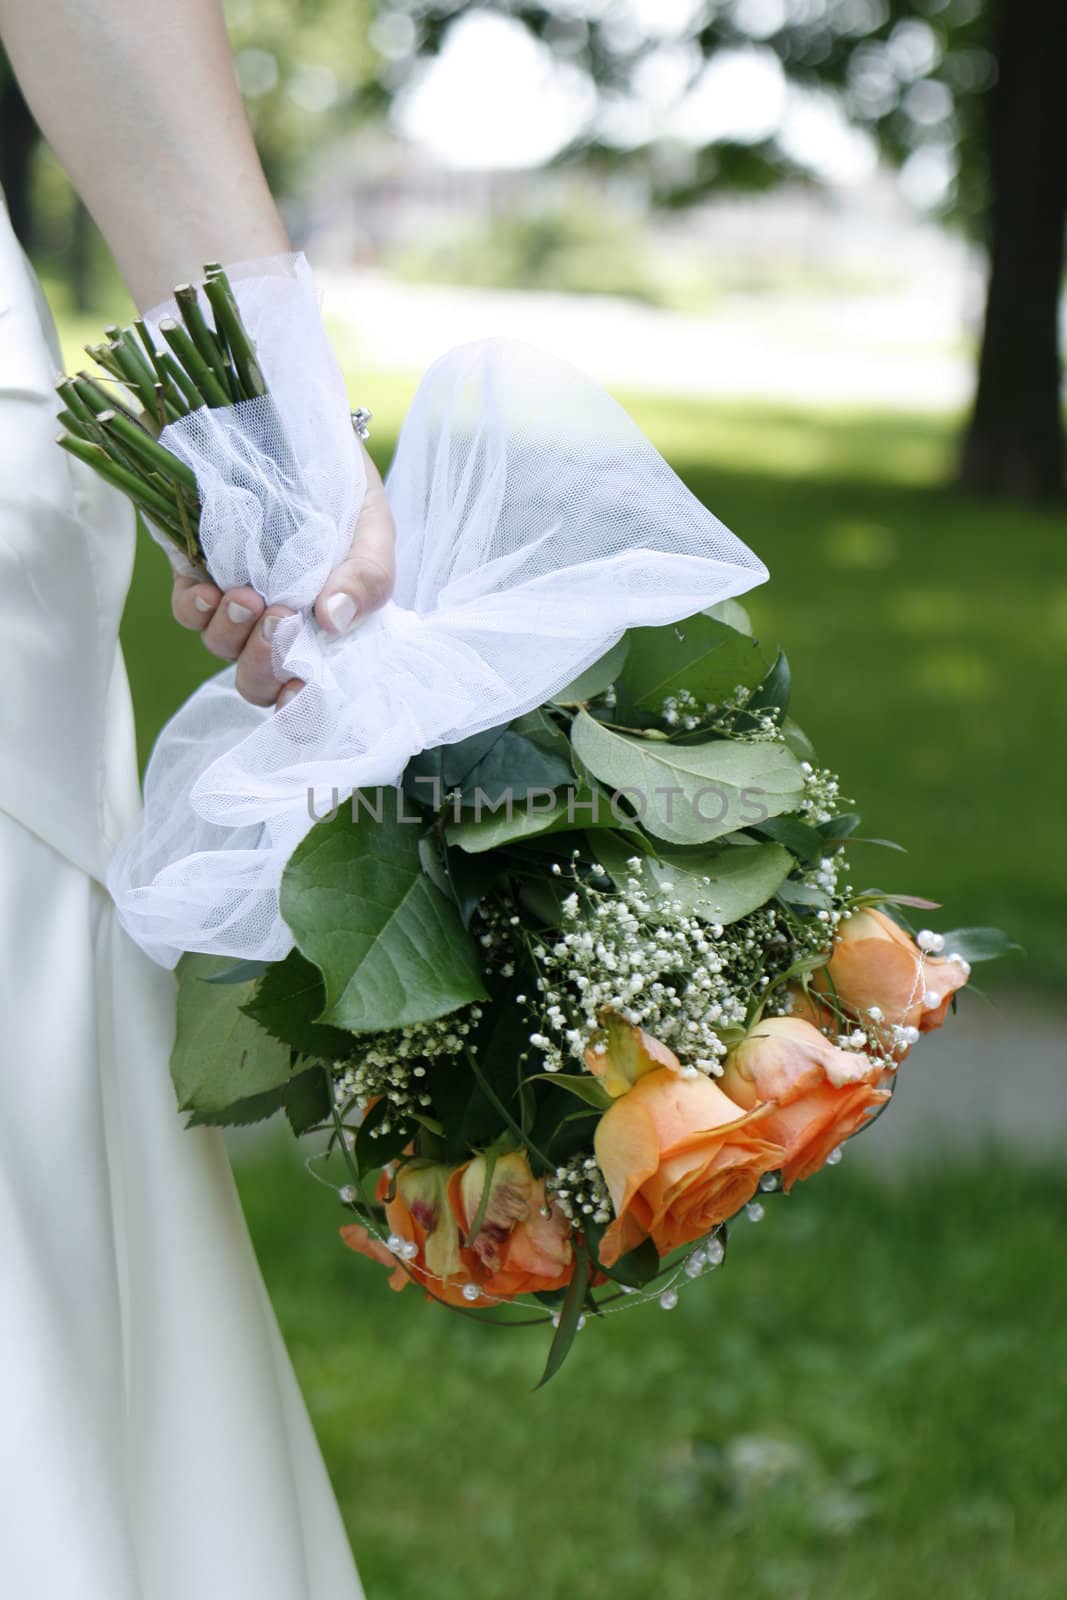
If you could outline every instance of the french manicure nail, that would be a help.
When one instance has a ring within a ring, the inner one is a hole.
[[[276,631],[281,618],[276,615],[268,614],[264,616],[262,623],[262,633],[265,640],[269,642],[273,637]]]
[[[205,613],[213,611],[215,607],[215,603],[202,595],[194,595],[194,607],[198,612]]]
[[[249,622],[253,618],[254,612],[249,608],[233,600],[227,603],[227,613],[229,620],[235,624],[243,624]]]
[[[325,608],[333,629],[338,635],[346,632],[354,620],[358,610],[355,600],[347,594],[339,592],[331,596],[326,602]]]

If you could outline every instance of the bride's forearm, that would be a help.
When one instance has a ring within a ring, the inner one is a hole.
[[[143,309],[169,295],[174,284],[194,276],[205,261],[242,259],[287,251],[289,243],[257,157],[236,83],[219,0],[33,0],[0,0],[0,32],[34,114],[104,235],[133,296]]]

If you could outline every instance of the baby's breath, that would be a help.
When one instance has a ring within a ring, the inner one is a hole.
[[[353,1059],[341,1064],[335,1078],[337,1099],[356,1102],[360,1107],[379,1097],[388,1101],[392,1109],[374,1129],[372,1137],[412,1120],[412,1115],[433,1103],[425,1083],[430,1066],[460,1057],[468,1047],[470,1037],[482,1015],[482,1007],[473,1004],[444,1017],[366,1036],[359,1042]]]

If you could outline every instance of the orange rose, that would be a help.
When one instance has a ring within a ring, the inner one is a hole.
[[[522,1294],[561,1288],[573,1276],[574,1262],[570,1220],[553,1204],[547,1217],[542,1214],[547,1202],[543,1180],[534,1179],[525,1157],[517,1151],[499,1156],[492,1170],[489,1199],[478,1232],[460,1251],[469,1279],[495,1299],[510,1299]],[[478,1156],[450,1174],[448,1196],[453,1215],[465,1238],[480,1209],[488,1166],[484,1156]]]
[[[780,1144],[779,1159],[785,1189],[821,1168],[832,1151],[864,1124],[872,1110],[889,1099],[891,1091],[879,1087],[883,1069],[858,1051],[838,1049],[807,1021],[791,1016],[764,1019],[729,1055],[721,1083],[731,1100],[747,1108],[770,1107],[760,1131]]]
[[[650,1237],[661,1255],[702,1237],[733,1214],[757,1191],[760,1175],[781,1165],[782,1150],[762,1136],[761,1112],[746,1114],[706,1075],[682,1076],[676,1063],[647,1072],[603,1114],[594,1134],[595,1152],[615,1208],[615,1219],[604,1233],[598,1254],[606,1267]]]
[[[389,1233],[415,1249],[401,1258],[360,1224],[350,1224],[340,1229],[341,1236],[348,1247],[393,1268],[389,1285],[395,1290],[402,1290],[412,1278],[425,1286],[428,1298],[436,1297],[452,1304],[476,1304],[461,1293],[469,1279],[460,1250],[460,1230],[448,1202],[447,1191],[450,1169],[439,1163],[419,1160],[403,1165],[398,1176],[394,1198],[386,1203],[386,1216]],[[378,1180],[377,1199],[385,1200],[391,1182],[385,1171]]]
[[[926,955],[909,934],[883,912],[872,908],[855,912],[842,925],[828,966],[815,972],[811,983],[823,992],[834,990],[841,1004],[865,1019],[872,1007],[880,1009],[885,1025],[916,1028],[921,1032],[932,1031],[942,1024],[953,994],[967,982],[970,967],[958,958]]]
[[[653,1071],[664,1068],[677,1072],[682,1072],[681,1063],[669,1047],[639,1027],[627,1021],[616,1012],[607,1008],[599,1014],[600,1029],[584,1052],[584,1061],[590,1072],[597,1076],[608,1093],[614,1098],[627,1093],[641,1077]]]

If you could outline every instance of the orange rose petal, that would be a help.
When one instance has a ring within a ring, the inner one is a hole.
[[[660,1146],[656,1127],[639,1094],[640,1087],[653,1081],[651,1076],[614,1103],[598,1122],[594,1136],[594,1149],[617,1215],[623,1214],[629,1207],[639,1188],[656,1169],[660,1158]]]
[[[787,1193],[795,1183],[809,1177],[822,1168],[831,1152],[865,1124],[873,1110],[890,1098],[890,1091],[861,1083],[837,1089],[828,1084],[803,1101],[779,1110],[769,1121],[769,1128],[785,1147],[786,1157],[782,1167],[783,1188]]]

